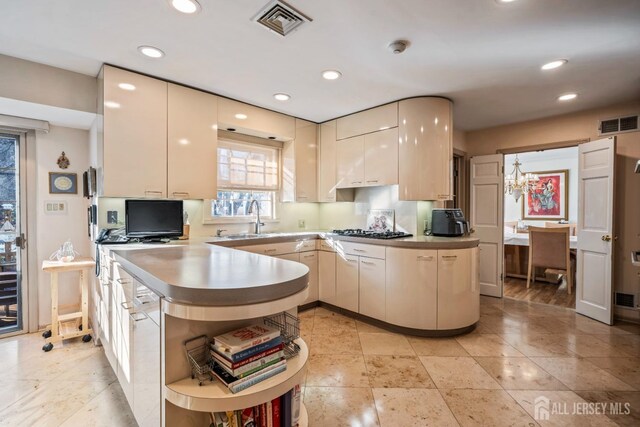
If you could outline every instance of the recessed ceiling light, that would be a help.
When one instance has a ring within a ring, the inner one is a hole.
[[[558,99],[560,101],[567,101],[575,99],[577,96],[577,94],[575,93],[569,93],[559,96]]]
[[[283,93],[277,93],[273,95],[276,100],[281,101],[287,101],[291,98],[290,95]]]
[[[153,58],[161,58],[165,55],[163,51],[157,48],[150,46],[139,46],[138,49],[142,54],[148,57]]]
[[[551,62],[545,64],[540,68],[543,70],[550,70],[561,67],[561,66],[565,65],[568,61],[564,59],[559,59],[561,60],[555,60]]]
[[[189,140],[185,138],[182,138],[177,141],[182,145],[187,145],[191,142]]]
[[[133,91],[136,89],[135,85],[128,83],[119,83],[118,86],[121,89],[128,91]]]
[[[118,103],[113,101],[105,101],[104,104],[105,107],[109,108],[116,109],[121,107],[121,104]]]
[[[235,118],[240,120],[244,120],[247,119],[247,115],[240,113],[236,114],[235,113]]]
[[[180,12],[187,14],[192,14],[196,13],[200,11],[200,6],[198,2],[194,0],[171,0],[170,2],[173,7]]]
[[[342,75],[340,71],[336,70],[326,70],[322,72],[322,76],[324,79],[331,80],[335,80],[341,77]]]

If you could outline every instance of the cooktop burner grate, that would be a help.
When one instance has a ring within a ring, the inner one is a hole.
[[[376,239],[392,239],[410,237],[412,236],[412,234],[401,232],[386,231],[382,232],[378,232],[370,230],[356,229],[345,229],[343,230],[333,230],[333,233],[344,236],[355,237],[369,238]]]

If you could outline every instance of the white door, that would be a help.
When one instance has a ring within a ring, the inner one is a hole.
[[[502,154],[477,156],[471,158],[470,189],[471,210],[470,217],[472,236],[480,240],[479,249],[480,293],[487,296],[502,297],[503,289],[503,213],[504,191],[503,164],[504,158]]]
[[[613,278],[612,274],[613,254],[614,169],[615,161],[615,139],[611,137],[579,145],[578,235],[577,258],[576,312],[611,325],[613,318],[612,301]]]

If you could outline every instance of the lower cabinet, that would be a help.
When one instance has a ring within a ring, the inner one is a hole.
[[[336,262],[336,306],[355,312],[359,312],[359,257],[350,255],[338,255]]]
[[[333,305],[337,305],[336,298],[336,253],[332,251],[322,251],[318,251],[318,270],[319,292],[319,300]]]
[[[385,321],[386,317],[385,296],[385,260],[373,258],[359,257],[359,313],[373,318]]]
[[[308,252],[303,252],[299,254],[300,262],[305,265],[309,268],[309,291],[308,296],[305,301],[305,304],[313,302],[318,301],[319,297],[319,287],[318,266],[319,268],[318,259],[318,251],[310,251]]]
[[[480,298],[479,289],[478,264],[478,248],[458,250],[438,250],[438,316],[437,325],[438,329],[455,329],[473,324],[478,321],[480,315],[479,310],[479,302]]]

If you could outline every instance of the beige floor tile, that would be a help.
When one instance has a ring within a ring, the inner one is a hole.
[[[526,356],[531,357],[572,357],[577,356],[569,348],[569,343],[567,338],[561,335],[539,334],[506,334],[501,337],[508,343]]]
[[[574,328],[576,333],[581,333],[594,335],[598,334],[631,335],[633,334],[622,328],[616,328],[577,314],[575,317],[568,319],[559,319],[563,322]]]
[[[636,335],[604,334],[599,335],[592,335],[596,338],[610,345],[619,352],[618,356],[628,355],[629,356],[640,356],[640,336]]]
[[[318,315],[315,316],[313,326],[313,334],[317,335],[321,334],[332,335],[340,334],[344,332],[357,332],[356,326],[354,320],[345,316],[331,312],[327,312],[327,314],[322,316]]]
[[[408,337],[408,340],[417,355],[432,356],[467,356],[469,355],[463,347],[458,342],[455,338],[428,338]]]
[[[566,386],[529,359],[520,357],[476,357],[475,359],[489,374],[493,378],[505,389],[524,390],[567,390]]]
[[[521,334],[528,331],[524,320],[501,316],[489,315],[487,316],[482,316],[476,327],[477,333],[484,333],[505,334],[509,333],[514,334]]]
[[[590,362],[613,375],[638,390],[640,390],[640,358],[634,357],[599,357],[595,358],[585,358]]]
[[[610,344],[606,341],[612,337],[629,339],[630,337],[623,335],[599,335],[604,338],[604,341],[595,336],[589,335],[568,335],[569,348],[573,352],[583,357],[605,357],[628,356],[632,356],[615,345]]]
[[[397,334],[377,333],[359,333],[360,341],[364,354],[387,355],[416,355],[408,340],[405,336]]]
[[[26,396],[36,391],[41,386],[41,382],[37,380],[0,380],[0,411],[4,409]]]
[[[370,387],[365,364],[364,359],[362,355],[313,355],[309,357],[306,386],[311,387]]]
[[[358,426],[365,427],[378,426],[379,424],[372,392],[370,388],[324,387],[312,387],[308,386],[305,391],[304,402],[308,412],[309,420],[309,427],[323,427]]]
[[[620,426],[629,427],[636,427],[640,425],[640,392],[622,392],[600,391],[580,391],[576,393],[589,402],[606,403],[609,409],[605,415]],[[614,408],[618,409],[617,412]]]
[[[500,389],[500,385],[471,357],[451,357],[429,356],[420,356],[420,359],[431,378],[439,389]]]
[[[391,356],[365,355],[365,361],[371,387],[384,388],[435,388],[435,386],[421,362],[417,356]]]
[[[505,356],[523,357],[523,354],[503,340],[500,336],[493,334],[477,334],[475,335],[467,335],[457,338],[458,343],[472,356]]]
[[[92,427],[136,427],[137,424],[124,395],[118,383],[114,382],[106,389],[91,400],[62,424],[61,427],[82,427],[87,426],[88,420],[91,420]]]
[[[356,320],[356,324],[358,332],[385,333],[389,333],[393,334],[394,332],[360,321]]]
[[[599,390],[626,391],[631,391],[633,388],[605,371],[597,367],[588,361],[580,358],[532,358],[533,361],[566,385],[572,390],[590,390],[595,391]]]
[[[362,355],[362,350],[358,333],[354,331],[347,331],[334,335],[330,335],[326,334],[322,335],[312,335],[311,337],[310,354],[351,354]]]
[[[441,390],[441,394],[461,426],[536,426],[535,421],[516,402],[509,394],[503,390]]]
[[[516,390],[508,392],[528,414],[536,420],[542,427],[555,427],[576,426],[585,427],[608,426],[615,426],[616,424],[610,420],[604,415],[583,415],[575,413],[574,408],[576,404],[584,404],[586,401],[572,391],[531,391]],[[535,408],[536,399],[549,399],[548,405],[543,404],[538,407],[548,409],[549,413],[548,419],[544,419],[541,415],[541,411],[536,417]]]
[[[381,427],[401,427],[446,426],[456,426],[458,423],[442,397],[437,390],[396,388],[374,388],[373,393]]]

